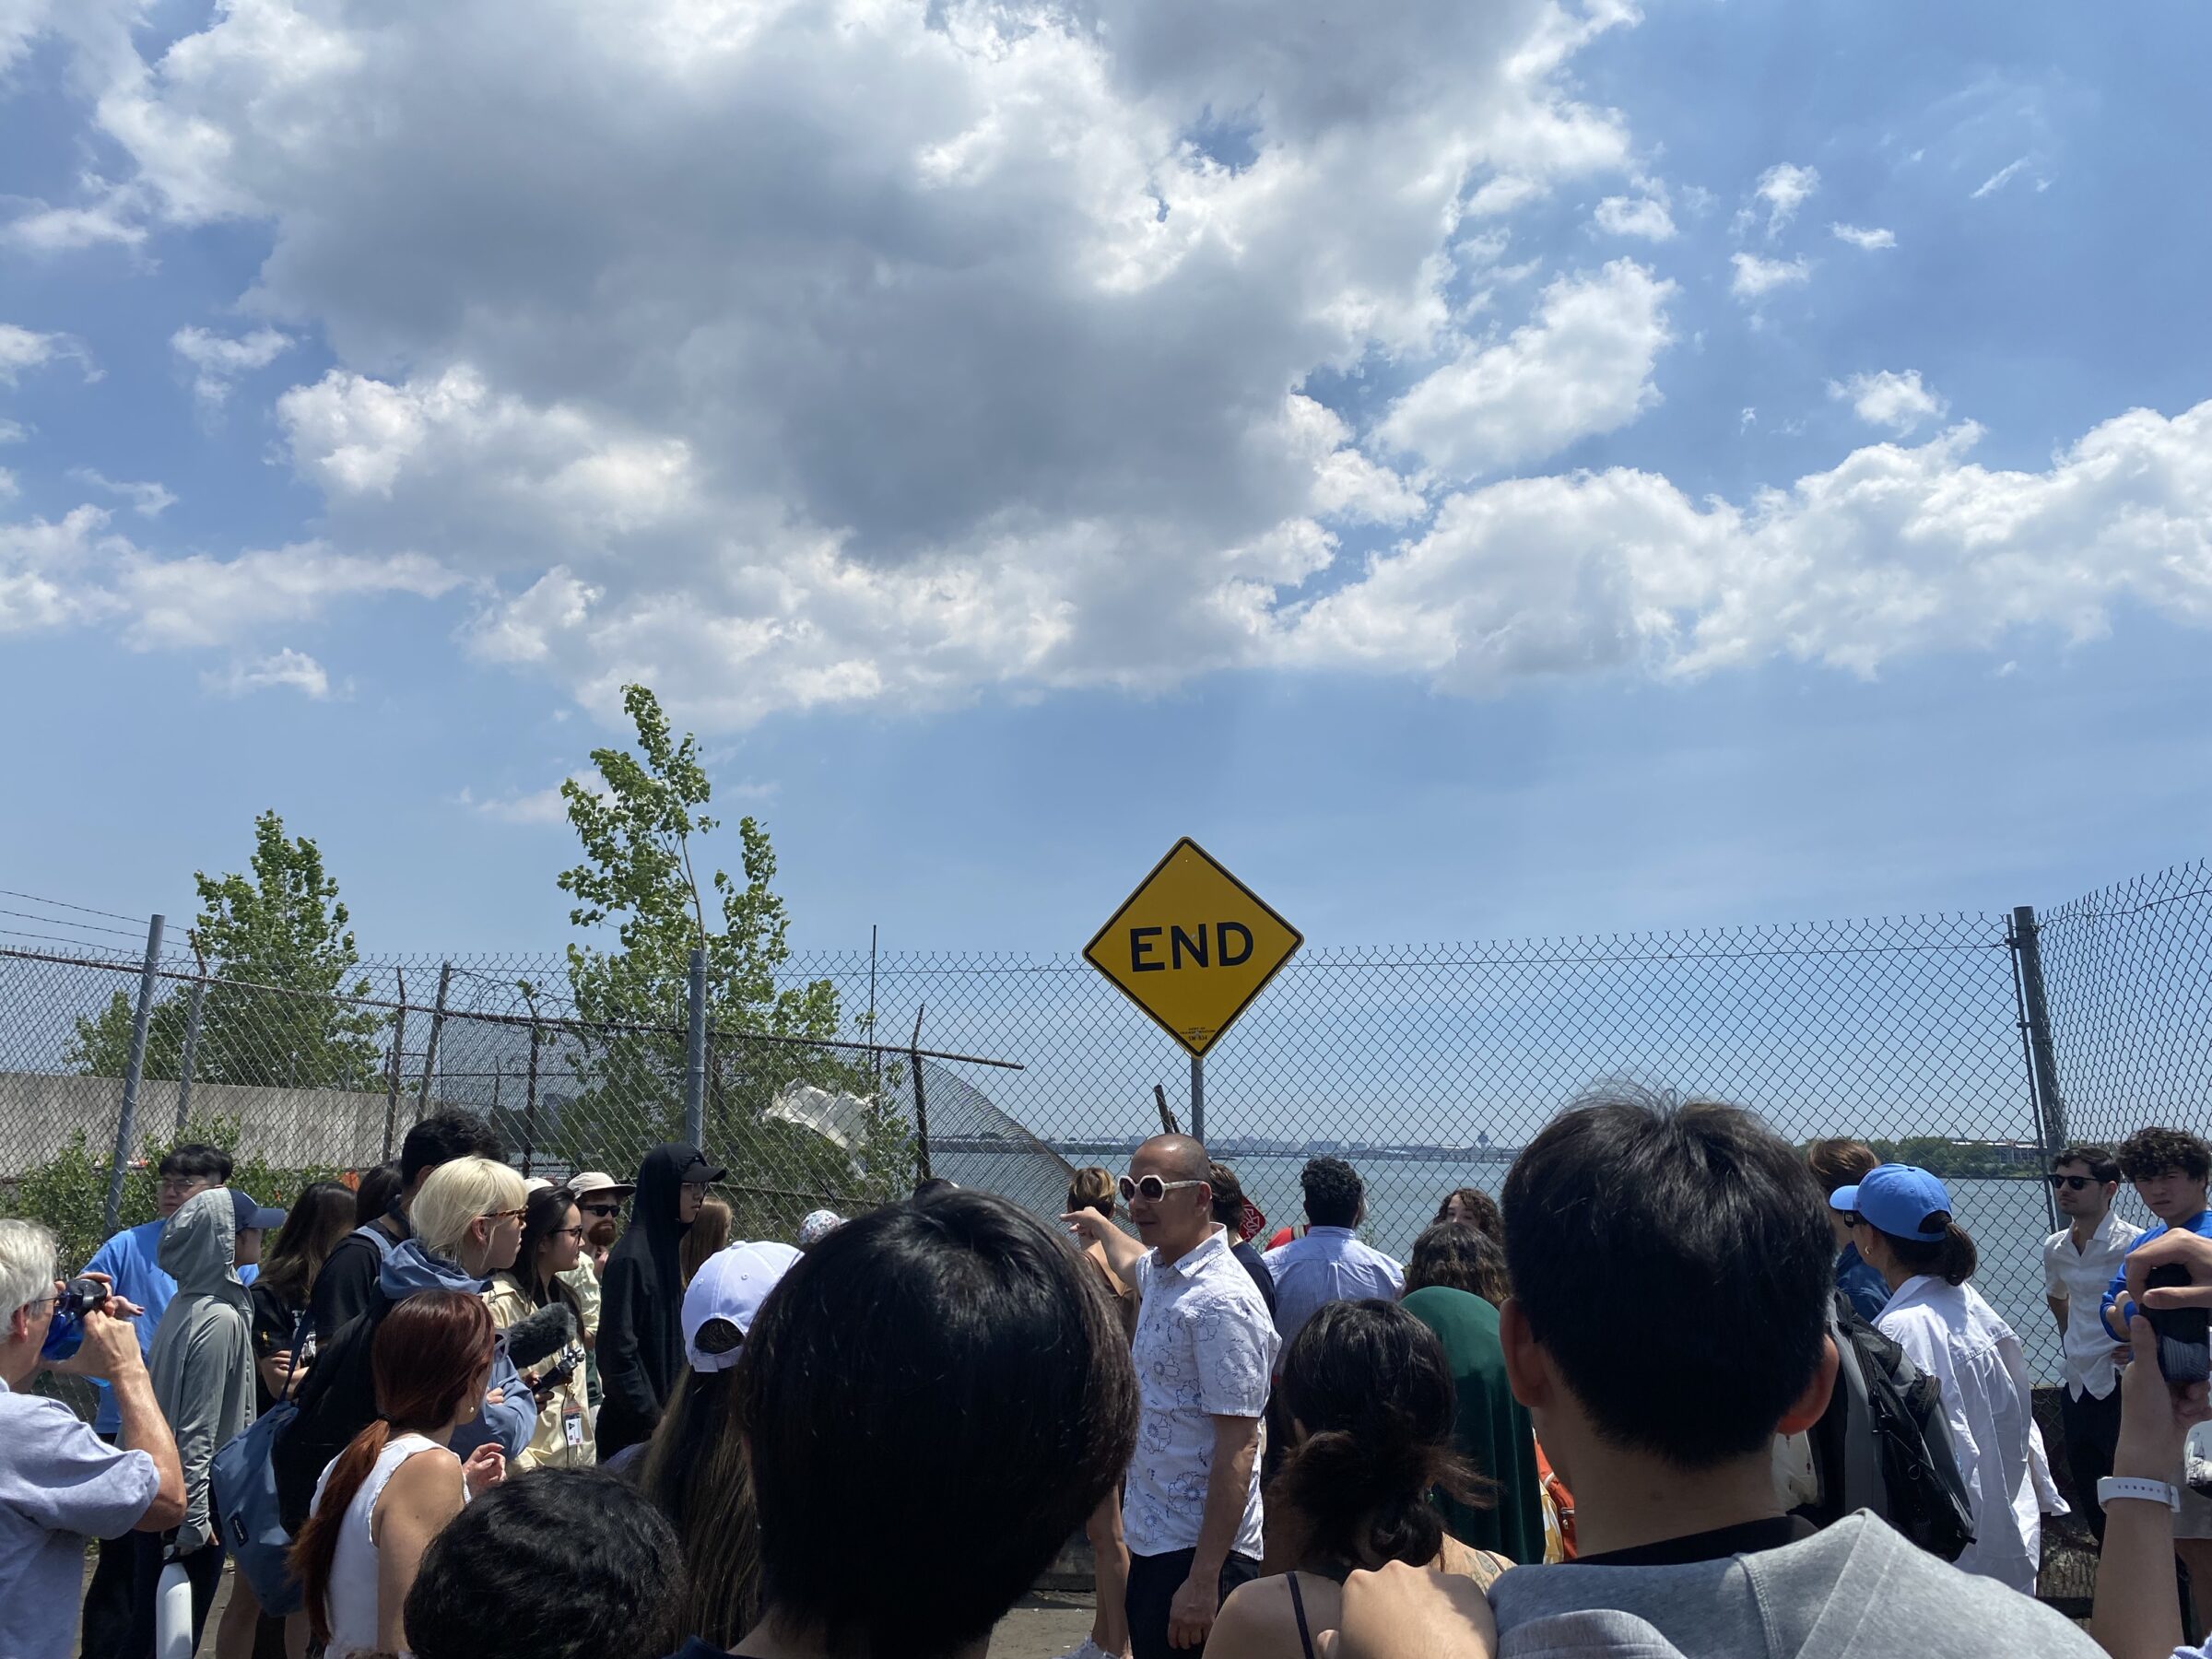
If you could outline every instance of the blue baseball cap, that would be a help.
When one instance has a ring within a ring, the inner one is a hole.
[[[285,1220],[287,1212],[279,1209],[264,1208],[240,1188],[229,1188],[234,1212],[234,1230],[242,1231],[250,1229],[265,1230],[280,1228]]]
[[[1830,1207],[1840,1212],[1854,1212],[1885,1234],[1922,1242],[1935,1242],[1944,1238],[1952,1206],[1942,1182],[1926,1170],[1912,1165],[1887,1164],[1877,1167],[1855,1185],[1839,1188],[1830,1197]],[[1946,1219],[1931,1228],[1928,1224],[1939,1212]]]

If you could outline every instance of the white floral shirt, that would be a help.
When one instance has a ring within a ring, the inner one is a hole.
[[[1225,1230],[1217,1227],[1204,1241],[1173,1264],[1161,1265],[1155,1252],[1139,1258],[1135,1277],[1142,1302],[1133,1345],[1140,1394],[1140,1423],[1124,1500],[1125,1538],[1133,1555],[1158,1556],[1197,1546],[1209,1478],[1216,1417],[1262,1418],[1279,1342],[1261,1292],[1231,1252]],[[1263,1554],[1259,1460],[1256,1453],[1233,1550],[1256,1559]]]

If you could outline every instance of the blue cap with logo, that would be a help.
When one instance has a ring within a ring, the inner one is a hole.
[[[1935,1242],[1944,1238],[1952,1205],[1942,1181],[1924,1169],[1904,1164],[1884,1164],[1868,1173],[1857,1185],[1838,1188],[1830,1198],[1830,1207],[1841,1212],[1854,1212],[1885,1234],[1921,1242]]]
[[[234,1210],[234,1230],[266,1230],[281,1228],[286,1218],[286,1210],[262,1207],[248,1194],[236,1187],[229,1188]]]

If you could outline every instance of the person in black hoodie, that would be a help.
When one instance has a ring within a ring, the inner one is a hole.
[[[678,1257],[679,1241],[690,1226],[709,1185],[723,1180],[727,1171],[710,1166],[696,1147],[669,1142],[648,1152],[639,1170],[630,1224],[609,1254],[604,1277],[597,1355],[605,1396],[594,1431],[601,1462],[651,1437],[685,1363],[679,1317],[684,1288]]]

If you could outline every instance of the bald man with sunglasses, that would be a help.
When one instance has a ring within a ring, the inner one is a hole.
[[[1127,1606],[1133,1659],[1160,1659],[1201,1649],[1227,1594],[1258,1574],[1263,1545],[1258,1443],[1278,1340],[1265,1304],[1212,1215],[1211,1162],[1202,1144],[1187,1136],[1170,1134],[1141,1144],[1117,1186],[1142,1245],[1093,1209],[1064,1218],[1079,1236],[1102,1247],[1120,1278],[1134,1284],[1140,1302],[1133,1347],[1140,1390],[1139,1430],[1124,1500],[1125,1535],[1131,1556]]]

